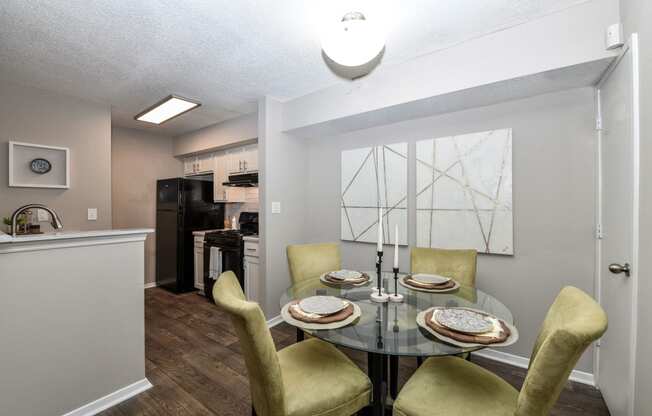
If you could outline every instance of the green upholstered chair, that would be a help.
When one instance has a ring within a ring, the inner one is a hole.
[[[339,244],[335,243],[320,243],[316,244],[290,245],[287,248],[287,254],[290,273],[293,285],[299,283],[307,279],[318,277],[322,274],[330,271],[339,270],[341,267],[341,257]]]
[[[435,248],[413,248],[411,251],[411,273],[426,273],[442,275],[453,278],[459,282],[462,286],[475,287],[476,272],[477,266],[477,254],[476,250],[462,249],[464,250],[437,249]]]
[[[315,415],[334,416],[349,416],[356,413],[370,403],[372,385],[368,377],[349,359],[333,346],[315,338],[292,345],[277,352],[262,311],[257,303],[246,300],[235,274],[229,271],[222,274],[214,285],[213,294],[216,304],[229,314],[239,339],[244,356],[250,383],[250,388],[255,414],[262,416],[311,416]]]
[[[324,273],[341,269],[341,257],[339,244],[335,243],[317,243],[315,244],[289,245],[287,249],[288,264],[293,286],[299,286],[304,289],[306,285],[313,285],[322,286],[320,281],[310,281]],[[297,341],[303,341],[305,336],[304,332],[297,328]]]
[[[589,295],[574,287],[565,287],[557,297],[547,314],[534,347],[527,375],[520,392],[498,376],[474,364],[456,357],[430,358],[420,367],[405,385],[394,404],[394,416],[435,416],[442,415],[471,416],[541,416],[548,415],[580,356],[591,343],[601,337],[607,327],[607,317],[603,310]]]

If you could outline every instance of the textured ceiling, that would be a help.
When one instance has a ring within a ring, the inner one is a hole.
[[[361,10],[369,17],[381,20],[388,31],[385,54],[378,70],[463,41],[581,3],[587,0],[413,0],[409,1],[281,0],[256,1],[252,0],[107,0],[101,1],[79,0],[1,0],[0,5],[0,80],[43,88],[111,105],[114,124],[176,135],[255,110],[257,99],[265,94],[286,100],[341,82],[350,82],[337,77],[323,61],[319,44],[320,27],[326,19],[354,9]],[[161,126],[151,127],[133,120],[133,116],[171,92],[199,100],[204,104],[200,108]]]

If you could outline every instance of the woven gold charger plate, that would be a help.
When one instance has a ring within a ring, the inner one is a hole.
[[[408,284],[404,282],[405,276],[401,276],[398,280],[402,286],[412,290],[425,292],[432,293],[446,293],[454,291],[460,288],[460,284],[452,278],[455,285],[453,287],[444,289],[433,289],[419,288]]]
[[[464,348],[491,347],[503,347],[512,345],[518,341],[519,335],[517,328],[513,325],[501,320],[511,333],[508,339],[503,342],[489,344],[469,343],[461,342],[445,336],[432,329],[426,324],[425,319],[426,314],[435,308],[429,308],[417,314],[416,321],[419,326],[438,339],[449,344]],[[483,314],[487,313],[480,310],[471,308],[466,308],[468,309]]]
[[[341,321],[326,324],[312,323],[308,323],[294,318],[290,313],[288,309],[295,302],[290,302],[283,306],[281,311],[281,315],[285,322],[291,325],[302,329],[311,330],[319,330],[338,329],[350,325],[360,318],[361,314],[361,309],[356,303],[350,302],[353,307],[353,314]]]

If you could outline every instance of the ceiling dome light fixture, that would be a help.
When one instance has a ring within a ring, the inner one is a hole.
[[[385,37],[383,31],[375,24],[366,19],[364,14],[360,12],[349,12],[343,16],[340,22],[327,28],[322,38],[322,49],[327,56],[337,63],[344,66],[353,67],[360,66],[374,59],[382,50],[385,43]]]

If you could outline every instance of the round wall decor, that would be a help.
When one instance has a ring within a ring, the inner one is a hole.
[[[41,158],[35,158],[37,159],[33,159],[30,163],[30,168],[32,172],[39,174],[43,174],[47,173],[52,169],[52,165],[51,164],[48,160]]]

